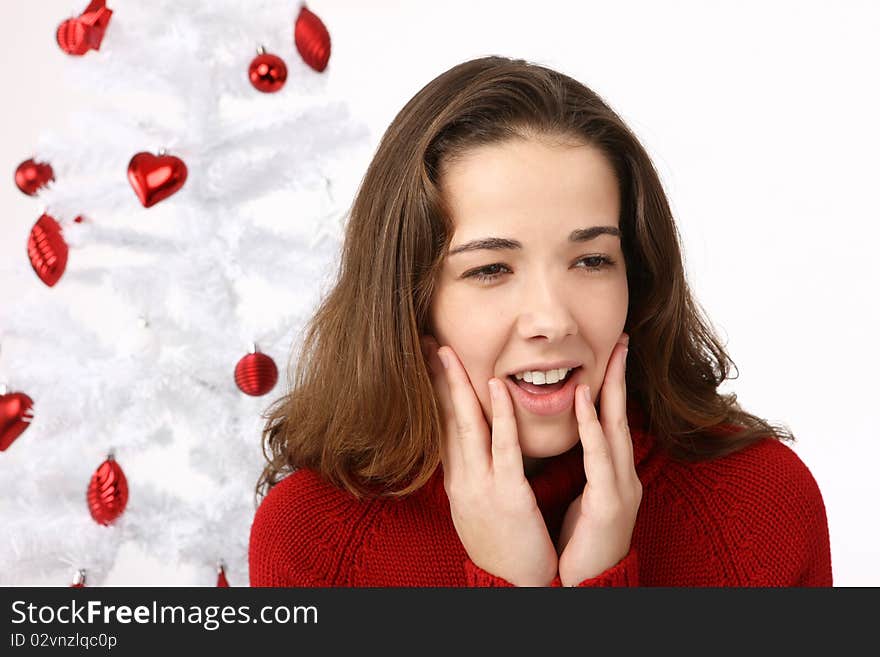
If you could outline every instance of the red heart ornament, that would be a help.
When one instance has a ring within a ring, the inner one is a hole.
[[[0,396],[0,451],[5,451],[28,427],[33,418],[33,401],[24,393],[17,392]]]
[[[187,176],[187,167],[181,159],[170,155],[162,155],[156,156],[148,152],[141,152],[133,156],[128,165],[128,178],[137,196],[144,207],[148,208],[178,191],[185,183]]]

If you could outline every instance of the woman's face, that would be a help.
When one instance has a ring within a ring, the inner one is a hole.
[[[438,280],[430,311],[431,328],[440,345],[450,345],[464,365],[489,425],[493,417],[487,381],[494,376],[507,383],[517,421],[518,436],[527,471],[540,459],[561,454],[580,441],[573,403],[546,404],[543,413],[517,394],[514,374],[563,361],[581,365],[571,373],[568,385],[589,384],[594,401],[599,395],[610,355],[624,328],[628,304],[628,288],[620,239],[617,233],[621,203],[613,166],[592,146],[564,146],[529,139],[475,148],[443,170],[442,189],[452,214],[454,234]],[[593,234],[586,230],[606,227],[610,232]],[[534,393],[529,399],[541,402]],[[493,243],[474,243],[491,239]]]

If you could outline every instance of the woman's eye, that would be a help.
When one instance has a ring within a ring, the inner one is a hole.
[[[587,268],[591,270],[600,270],[614,265],[614,261],[608,256],[594,255],[596,256],[587,256],[581,259],[577,262],[588,262],[590,263]]]
[[[494,263],[483,267],[472,270],[463,276],[465,278],[475,278],[480,281],[487,282],[497,279],[502,273],[501,269],[509,271],[508,267],[501,263]],[[601,255],[594,255],[580,258],[577,263],[585,263],[586,267],[580,267],[587,270],[592,273],[599,272],[614,265],[614,260],[607,256]]]
[[[467,277],[471,277],[483,281],[493,280],[500,276],[500,272],[497,272],[498,268],[502,268],[507,269],[507,267],[499,263],[495,263],[484,267],[473,270],[464,275]]]

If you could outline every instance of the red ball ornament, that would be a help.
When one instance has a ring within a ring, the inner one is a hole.
[[[240,359],[236,366],[234,375],[235,381],[240,390],[246,394],[253,396],[260,396],[269,392],[276,384],[278,377],[278,370],[272,358],[265,354],[257,351],[254,346],[252,352]]]
[[[84,588],[86,583],[86,571],[83,569],[79,569],[76,575],[72,584],[71,583],[71,588]]]
[[[259,47],[258,56],[253,59],[249,67],[249,78],[253,86],[258,90],[265,93],[272,93],[281,89],[287,78],[287,67],[281,58],[273,54],[266,53],[264,47]]]
[[[36,195],[37,191],[51,181],[54,181],[54,174],[51,166],[47,163],[39,163],[32,159],[28,159],[20,164],[17,168],[15,174],[15,182],[19,189],[25,194],[32,196]]]
[[[83,13],[78,17],[67,19],[60,24],[56,31],[56,40],[59,46],[65,53],[75,56],[82,56],[91,49],[98,51],[113,12],[105,7],[105,0],[93,0]]]
[[[113,455],[109,454],[107,458],[97,469],[92,476],[87,491],[87,501],[91,515],[96,522],[103,525],[108,525],[123,513],[128,500],[128,488],[126,478],[121,468],[114,459]]]
[[[331,45],[329,32],[319,17],[302,5],[300,12],[295,22],[294,39],[296,46],[303,60],[313,69],[318,72],[325,70],[331,53]]]
[[[63,237],[60,224],[51,216],[44,212],[34,225],[30,233],[27,245],[28,256],[32,266],[37,275],[47,286],[52,287],[58,282],[65,270],[68,257],[68,246]]]
[[[30,425],[33,419],[33,402],[29,396],[20,392],[0,395],[0,451],[5,451]]]
[[[148,208],[177,192],[184,184],[187,178],[187,167],[181,159],[171,155],[166,155],[163,150],[158,156],[148,152],[139,152],[131,158],[128,167],[128,179],[142,205]]]
[[[217,580],[216,587],[229,587],[229,584],[225,575],[225,572],[222,564],[218,564],[218,575]]]

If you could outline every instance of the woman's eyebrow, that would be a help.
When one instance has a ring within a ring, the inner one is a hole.
[[[522,242],[507,238],[488,237],[474,240],[452,248],[448,251],[448,257],[460,253],[481,250],[505,250],[522,249]],[[568,238],[568,242],[575,243],[590,241],[603,234],[611,235],[620,238],[620,232],[618,228],[613,226],[594,226],[589,228],[577,229],[571,232]]]

